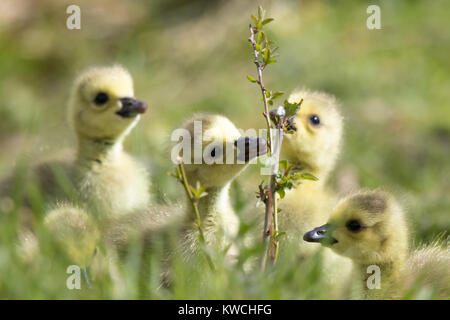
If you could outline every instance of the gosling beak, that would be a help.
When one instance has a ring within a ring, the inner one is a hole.
[[[325,224],[310,231],[304,234],[303,239],[304,241],[311,242],[320,242],[321,244],[328,245],[326,244],[331,245],[338,242],[338,241],[329,234],[330,232],[330,226],[329,224]]]
[[[122,108],[118,111],[115,113],[122,117],[126,118],[130,118],[134,117],[139,114],[145,113],[147,109],[147,105],[145,102],[132,98],[126,97],[118,99],[122,102]]]
[[[262,138],[248,137],[241,137],[234,142],[235,147],[239,150],[238,153],[238,160],[247,162],[252,159],[267,153],[267,145],[266,141]]]
[[[296,115],[289,117],[286,121],[286,129],[289,131],[297,131],[297,128],[294,122],[294,121],[297,116],[298,115]],[[277,114],[278,110],[276,109],[274,109],[270,111],[269,114],[271,120],[276,122],[278,121],[277,119],[278,115]]]

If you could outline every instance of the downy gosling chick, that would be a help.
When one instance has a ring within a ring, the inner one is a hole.
[[[301,180],[294,183],[294,187],[286,192],[285,198],[278,202],[281,212],[278,217],[279,221],[279,230],[286,233],[281,242],[280,258],[289,260],[293,258],[282,254],[291,250],[296,253],[295,257],[301,261],[308,258],[317,257],[321,263],[321,270],[330,298],[339,298],[348,291],[347,282],[351,272],[351,261],[338,255],[327,249],[316,248],[307,244],[300,240],[305,232],[316,226],[326,222],[336,201],[334,194],[328,190],[326,183],[329,173],[333,170],[341,145],[343,126],[343,119],[338,109],[338,104],[334,96],[321,92],[315,92],[307,90],[299,90],[292,93],[288,99],[291,103],[303,101],[291,125],[294,130],[294,134],[286,135],[282,147],[282,159],[287,159],[293,167],[293,171],[313,174],[318,180]]]
[[[133,80],[128,72],[120,66],[93,68],[86,71],[76,81],[69,103],[69,119],[78,137],[78,154],[75,166],[78,178],[77,183],[79,193],[92,205],[96,208],[96,213],[108,218],[126,214],[146,207],[149,202],[149,181],[147,172],[143,166],[123,151],[123,140],[138,122],[141,114],[146,111],[147,105],[143,102],[134,98]]]
[[[281,158],[286,159],[294,166],[293,170],[309,173],[317,177],[319,181],[303,180],[299,181],[292,189],[287,191],[284,199],[279,202],[279,207],[282,211],[279,216],[280,230],[286,232],[287,240],[292,241],[297,244],[305,232],[313,227],[326,221],[334,204],[334,198],[326,187],[326,181],[330,172],[334,167],[336,159],[340,149],[343,123],[343,119],[339,112],[336,100],[333,96],[320,92],[314,92],[306,90],[300,90],[292,93],[288,99],[291,103],[298,102],[303,98],[303,102],[292,124],[295,133],[286,136],[283,142]],[[303,257],[311,254],[314,250],[300,243],[299,252]]]
[[[201,226],[207,246],[217,252],[223,252],[226,248],[225,263],[233,263],[238,252],[233,243],[239,228],[239,220],[232,207],[229,195],[230,183],[244,170],[251,160],[267,151],[265,141],[259,138],[243,137],[231,121],[224,116],[213,114],[197,114],[190,119],[179,129],[182,133],[182,141],[172,149],[172,159],[178,161],[183,159],[186,176],[190,185],[194,187],[199,183],[205,190],[206,195],[199,200],[198,205],[201,221]],[[143,258],[144,266],[142,270],[148,269],[146,255],[164,246],[162,279],[165,285],[171,285],[171,271],[169,266],[175,252],[179,252],[184,263],[192,263],[199,254],[199,232],[196,224],[196,216],[189,199],[185,206],[181,206],[177,204],[165,205],[152,204],[145,210],[117,220],[108,230],[105,235],[106,241],[121,257],[126,257],[133,243],[141,243],[143,247]],[[196,148],[199,152],[199,158],[195,160]],[[173,248],[168,239],[175,239]]]
[[[362,191],[349,196],[338,203],[327,223],[308,232],[304,236],[304,240],[310,242],[319,242],[324,246],[331,248],[334,252],[352,259],[355,273],[354,278],[363,287],[363,298],[399,298],[418,280],[418,284],[427,285],[437,297],[446,299],[450,298],[450,273],[448,268],[450,264],[450,247],[440,248],[436,243],[408,253],[408,230],[402,209],[393,197],[386,192],[376,190],[374,191]],[[369,289],[368,281],[374,270],[367,269],[371,266],[376,266],[380,268],[381,283],[379,289]]]
[[[142,113],[146,111],[147,107],[145,103],[134,98],[133,81],[127,70],[120,66],[116,65],[111,67],[92,67],[81,73],[75,81],[68,104],[68,117],[70,126],[76,134],[77,142],[77,149],[75,159],[71,161],[47,162],[40,165],[32,172],[32,179],[38,184],[38,190],[43,191],[44,198],[48,204],[68,200],[77,206],[88,206],[90,214],[102,221],[145,208],[149,202],[149,180],[145,167],[123,151],[123,140],[138,122]]]
[[[200,199],[199,207],[205,239],[207,244],[223,249],[229,245],[231,240],[236,236],[239,228],[239,221],[232,207],[229,195],[230,184],[247,166],[249,161],[267,152],[266,143],[263,138],[244,137],[230,120],[224,116],[213,114],[198,114],[185,123],[184,127],[190,134],[191,164],[185,163],[185,169],[187,178],[190,184],[195,186],[198,181],[201,186],[205,188],[206,196]],[[188,203],[186,227],[188,227],[185,239],[185,253],[189,255],[197,250],[197,229],[192,227],[195,217],[193,210]],[[198,164],[194,164],[195,146],[198,145],[203,154]],[[237,254],[236,248],[232,247],[227,251],[227,257],[233,258]]]

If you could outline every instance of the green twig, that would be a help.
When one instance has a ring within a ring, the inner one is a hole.
[[[269,184],[263,188],[260,184],[259,198],[265,203],[265,220],[263,234],[263,239],[265,246],[265,251],[261,263],[262,271],[266,267],[269,257],[272,264],[276,263],[279,251],[279,238],[281,234],[278,227],[278,200],[275,193],[278,192],[281,198],[284,197],[286,187],[289,181],[284,181],[281,185],[277,179],[279,172],[280,154],[284,133],[293,133],[292,122],[300,106],[300,103],[290,103],[285,99],[284,106],[280,106],[277,110],[269,111],[269,105],[273,105],[273,101],[284,93],[268,91],[263,82],[262,72],[269,64],[276,63],[275,56],[276,47],[273,47],[273,42],[268,40],[263,30],[263,26],[274,20],[271,18],[265,18],[265,12],[263,8],[259,6],[257,16],[253,15],[251,17],[254,23],[249,26],[250,34],[249,41],[252,46],[253,53],[252,57],[257,69],[257,79],[247,76],[248,81],[259,84],[262,95],[262,99],[264,103],[264,115],[267,127],[268,153],[272,160],[271,175]],[[272,129],[276,128],[276,142],[274,139]]]
[[[264,48],[262,48],[261,44],[263,36],[261,29],[264,24],[264,21],[270,22],[272,20],[264,20],[264,15],[264,11],[260,6],[258,9],[258,17],[252,16],[256,26],[249,25],[250,37],[248,39],[252,46],[254,63],[257,69],[257,81],[248,76],[247,78],[252,82],[256,82],[260,87],[265,110],[263,114],[265,118],[267,127],[267,133],[268,153],[270,157],[272,157],[274,144],[272,132],[272,127],[269,115],[269,98],[271,98],[271,94],[264,85],[263,80],[262,72],[269,63],[271,49],[268,41],[264,41]],[[267,186],[266,195],[261,199],[265,204],[265,220],[263,234],[263,240],[265,244],[265,251],[261,263],[262,270],[264,270],[266,266],[269,257],[272,264],[275,262],[275,251],[273,235],[274,235],[274,228],[273,221],[277,221],[276,204],[276,198],[274,195],[275,177],[272,173],[269,185]],[[260,41],[256,41],[255,37],[258,33],[262,34],[259,37]],[[263,53],[262,63],[260,63],[260,54]]]
[[[180,174],[176,173],[175,177],[181,182],[183,186],[194,211],[196,221],[195,224],[197,226],[199,233],[200,242],[207,247],[206,240],[202,228],[201,217],[198,206],[199,198],[201,197],[194,196],[186,176],[184,166],[182,162],[180,162],[177,169]],[[204,252],[209,266],[212,271],[214,271],[215,267],[211,258],[208,252]]]

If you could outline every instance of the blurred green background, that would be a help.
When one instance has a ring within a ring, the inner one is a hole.
[[[275,20],[267,28],[268,33],[280,48],[278,63],[265,69],[265,83],[270,89],[288,92],[303,86],[332,93],[341,101],[345,124],[345,142],[337,167],[332,176],[331,185],[340,195],[359,187],[384,187],[396,194],[407,209],[416,243],[427,242],[439,233],[450,230],[450,77],[450,2],[444,0],[428,1],[316,1],[168,0],[137,1],[103,0],[91,1],[1,0],[0,8],[0,178],[11,173],[20,159],[38,159],[60,151],[73,143],[73,136],[67,129],[65,108],[72,81],[78,72],[88,66],[118,62],[129,69],[134,78],[136,96],[149,104],[150,109],[126,142],[127,149],[147,164],[153,176],[153,191],[159,200],[177,199],[183,191],[166,173],[171,170],[169,141],[171,131],[185,118],[197,111],[219,112],[229,117],[240,128],[264,128],[259,90],[245,78],[255,73],[247,40],[250,17],[260,3]],[[76,294],[49,284],[43,289],[37,281],[38,275],[25,275],[14,264],[10,254],[11,245],[4,236],[0,245],[0,298],[43,298],[72,297]],[[256,168],[251,168],[240,177],[233,187],[234,202],[238,208],[255,205],[254,192],[259,181]],[[371,3],[381,7],[381,30],[366,29],[367,7]],[[66,9],[71,3],[81,6],[81,30],[68,30]],[[103,292],[85,293],[78,297],[116,297]],[[260,297],[233,292],[221,297]],[[7,204],[2,203],[0,209],[6,211]],[[238,198],[239,190],[247,192]]]

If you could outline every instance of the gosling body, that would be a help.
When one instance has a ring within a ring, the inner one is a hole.
[[[397,299],[405,297],[405,293],[416,284],[427,285],[433,292],[431,297],[448,299],[450,295],[450,273],[448,269],[450,262],[450,254],[448,242],[440,244],[438,242],[410,251],[408,240],[408,230],[403,211],[393,196],[386,192],[379,190],[373,191],[361,191],[341,200],[334,210],[327,224],[307,232],[304,236],[305,240],[311,242],[319,242],[323,245],[330,248],[335,252],[351,259],[354,265],[354,273],[353,278],[362,292],[362,297],[368,299]],[[372,265],[380,268],[381,283],[378,288],[371,287],[368,283],[371,273],[367,272]]]

